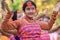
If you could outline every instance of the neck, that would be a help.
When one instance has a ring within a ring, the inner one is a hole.
[[[26,18],[30,20],[34,20],[33,17],[27,17],[26,15]]]
[[[36,21],[36,19],[35,21],[33,17],[27,17],[26,15],[25,19],[29,22],[31,22],[31,23]]]

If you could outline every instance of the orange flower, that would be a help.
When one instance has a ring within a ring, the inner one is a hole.
[[[27,2],[27,5],[30,6],[33,4],[31,2]]]

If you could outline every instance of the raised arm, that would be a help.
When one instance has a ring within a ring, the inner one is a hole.
[[[57,4],[53,9],[53,12],[51,17],[48,23],[42,22],[43,21],[40,22],[41,28],[46,30],[50,30],[55,22],[56,18],[57,15],[59,10],[60,6],[59,7],[60,2],[58,3]],[[43,27],[43,25],[44,25],[44,26]]]
[[[7,13],[6,17],[4,18],[1,25],[2,29],[7,31],[8,30],[17,28],[18,24],[17,21],[15,21],[9,22],[9,21],[11,17],[12,13],[9,9],[7,5],[8,4],[5,4],[8,12]]]

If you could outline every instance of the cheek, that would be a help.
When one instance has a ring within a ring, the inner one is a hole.
[[[36,11],[37,10],[33,10],[34,14]]]
[[[27,11],[26,9],[25,14],[28,15],[29,15],[30,11]]]
[[[34,13],[38,12],[35,10],[37,9],[33,10]]]
[[[31,11],[26,10],[25,13],[29,13]]]

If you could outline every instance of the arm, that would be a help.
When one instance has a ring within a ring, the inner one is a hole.
[[[40,24],[41,28],[46,30],[50,30],[55,22],[57,14],[58,14],[59,8],[60,6],[58,4],[60,4],[60,3],[57,3],[57,5],[53,8],[53,12],[51,17],[48,23],[42,22],[41,20]],[[44,26],[43,27],[43,25],[44,25]]]
[[[17,29],[18,25],[20,25],[18,20],[16,21],[9,22],[9,21],[11,17],[12,13],[9,9],[6,3],[5,5],[8,12],[7,13],[7,14],[4,18],[1,25],[1,30],[0,28],[1,33],[7,36],[9,36],[11,34],[17,35],[15,34],[18,32],[14,31],[9,31],[12,30]]]
[[[9,22],[9,21],[11,14],[8,14],[12,12],[8,12],[6,16],[2,22],[0,32],[1,30],[1,33],[7,36],[10,36],[8,35],[12,34],[16,35],[17,33],[17,31],[10,31],[13,30],[18,28],[18,25],[20,25],[18,20],[11,22]]]
[[[7,10],[8,11],[6,16],[3,20],[2,24],[1,25],[2,29],[6,29],[6,32],[8,30],[17,28],[18,25],[16,24],[18,24],[17,21],[15,21],[9,22],[9,20],[11,17],[12,13],[9,9],[6,3],[5,3]]]
[[[9,30],[11,25],[12,28],[12,23],[9,23],[9,20],[11,16],[11,13],[10,15],[11,12],[8,12],[6,16],[3,20],[1,25],[2,29],[4,29]]]

